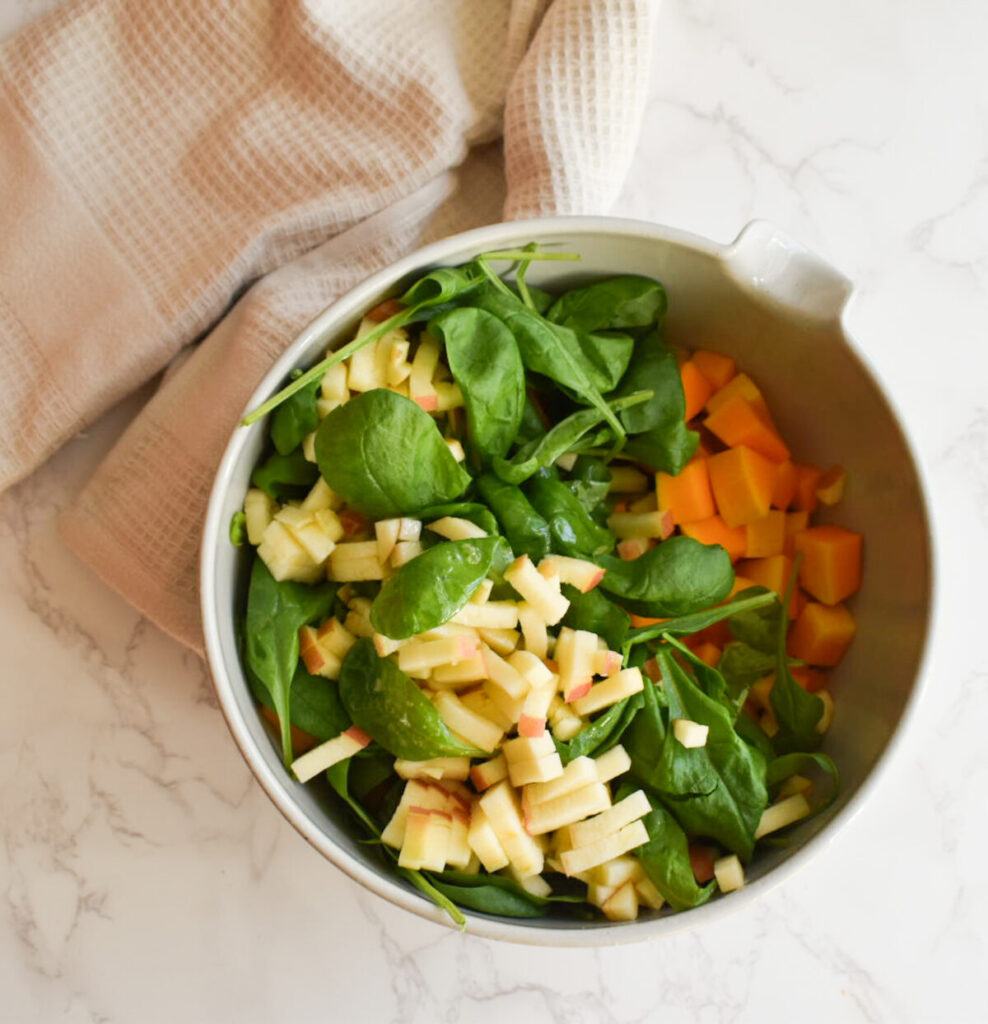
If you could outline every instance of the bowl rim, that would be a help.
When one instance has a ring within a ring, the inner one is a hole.
[[[517,924],[464,909],[465,931],[479,937],[530,945],[590,947],[637,942],[692,929],[737,912],[790,878],[827,847],[855,817],[883,780],[914,722],[928,672],[938,597],[938,558],[929,483],[925,466],[898,406],[874,365],[848,332],[842,311],[836,324],[844,343],[879,392],[902,438],[916,475],[929,556],[924,634],[912,684],[894,730],[855,793],[833,815],[829,821],[779,865],[725,899],[715,899],[693,910],[626,922],[582,923],[554,922],[552,928]],[[456,928],[446,913],[411,889],[365,865],[319,830],[292,798],[285,781],[267,765],[237,708],[234,682],[223,660],[215,579],[217,546],[227,534],[222,507],[237,461],[252,432],[233,426],[210,492],[200,555],[200,598],[207,664],[223,717],[248,767],[274,805],[310,845],[357,883],[396,906],[434,923]],[[331,303],[293,338],[256,387],[244,409],[244,414],[274,393],[309,343],[334,325],[358,316],[386,289],[422,267],[442,265],[465,249],[488,250],[549,234],[626,236],[668,242],[724,261],[737,241],[756,224],[761,231],[770,225],[751,221],[731,243],[719,243],[686,231],[643,220],[602,216],[562,216],[496,223],[456,234],[423,246],[374,273]]]

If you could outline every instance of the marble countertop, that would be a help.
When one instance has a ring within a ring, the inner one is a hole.
[[[988,356],[985,339],[988,262],[988,75],[984,58],[988,6],[962,0],[862,0],[835,4],[666,0],[655,42],[654,73],[640,146],[616,213],[664,222],[725,241],[752,217],[768,218],[839,266],[859,287],[847,319],[906,416],[931,480],[940,541],[941,608],[924,697],[908,736],[869,805],[809,868],[738,915],[658,942],[595,951],[522,948],[462,936],[404,913],[361,890],[305,844],[255,785],[220,718],[203,664],[142,619],[62,548],[53,522],[139,405],[126,403],[0,500],[0,629],[4,710],[0,723],[0,1021],[292,1021],[606,1024],[763,1021],[962,1022],[986,1019],[981,977],[988,954],[988,757],[982,732],[988,711],[988,665],[980,568],[988,563]],[[0,0],[0,34],[48,6],[35,0]]]

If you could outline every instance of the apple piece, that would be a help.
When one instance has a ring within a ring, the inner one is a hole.
[[[409,392],[411,399],[421,406],[426,412],[438,411],[438,396],[432,383],[432,379],[438,363],[440,351],[438,342],[427,331],[422,334],[412,362],[409,380]]]
[[[467,742],[487,752],[493,752],[499,745],[504,735],[503,731],[488,719],[478,714],[462,703],[454,693],[448,690],[442,690],[435,695],[434,706],[447,727]]]
[[[434,381],[433,385],[437,398],[436,411],[441,412],[448,412],[453,409],[462,408],[465,404],[463,395],[459,385],[451,381]],[[462,457],[457,461],[463,461]]]
[[[396,569],[422,554],[423,550],[422,544],[418,541],[403,541],[399,540],[396,544],[390,557],[390,564],[392,568]]]
[[[485,870],[492,873],[508,866],[509,860],[491,824],[479,803],[473,809],[468,830],[468,843],[470,848],[479,859]]]
[[[644,906],[650,909],[659,910],[664,906],[665,902],[664,898],[651,880],[646,875],[634,882],[640,905]]]
[[[486,538],[488,533],[469,520],[451,516],[446,516],[425,525],[426,529],[451,541],[455,541]]]
[[[515,652],[521,639],[520,635],[516,629],[506,629],[482,627],[478,627],[478,634],[481,640],[496,653],[503,657],[507,657]]]
[[[345,629],[354,636],[372,638],[375,632],[370,620],[370,611],[371,603],[369,599],[360,597],[350,599],[348,603],[348,612],[344,624]]]
[[[445,810],[449,807],[450,793],[437,782],[423,779],[419,780],[408,780],[403,790],[398,806],[381,835],[382,842],[394,848],[400,848],[403,843],[408,812],[411,806]]]
[[[577,455],[571,452],[569,453],[564,453],[556,458],[555,465],[565,472],[571,472],[575,465],[577,460]]]
[[[518,724],[524,702],[524,697],[516,699],[509,697],[500,686],[490,680],[485,680],[483,684],[484,691],[500,715],[509,722],[509,727]]]
[[[297,541],[308,553],[313,562],[320,565],[324,563],[335,546],[334,540],[318,524],[315,519],[315,513],[306,512],[296,506],[285,506],[275,516],[275,521],[283,523],[287,526]]]
[[[672,719],[673,736],[684,747],[690,749],[704,747],[707,741],[709,731],[709,727],[687,719]]]
[[[552,583],[539,573],[527,555],[523,555],[510,565],[504,572],[504,578],[538,614],[547,625],[555,625],[562,619],[569,607],[569,602],[557,592]]]
[[[452,623],[487,629],[514,629],[518,624],[518,608],[514,602],[506,601],[489,601],[481,605],[467,603],[452,619]]]
[[[275,579],[280,582],[287,580],[312,583],[323,577],[323,568],[314,562],[306,549],[299,543],[294,534],[285,524],[275,519],[266,528],[257,552]]]
[[[573,702],[574,711],[582,715],[588,715],[643,690],[644,684],[640,669],[634,667],[621,670],[593,686],[585,696]]]
[[[555,681],[554,673],[548,668],[543,660],[528,651],[518,651],[511,654],[506,661],[523,677],[526,682],[528,690],[537,689]]]
[[[478,792],[482,792],[491,786],[507,777],[507,760],[500,754],[490,760],[472,766],[469,771],[469,778]]]
[[[611,479],[608,488],[608,493],[616,493],[627,494],[648,492],[652,485],[652,481],[642,472],[633,466],[610,464]]]
[[[565,874],[570,876],[578,872],[587,870],[649,842],[648,832],[640,819],[626,826],[617,833],[613,833],[598,841],[575,850],[568,850],[559,855]]]
[[[271,523],[278,508],[277,502],[266,493],[258,488],[250,488],[245,496],[244,507],[245,526],[249,543],[256,547],[262,543],[266,528]]]
[[[302,438],[301,447],[303,458],[310,463],[316,463],[315,444],[316,431],[312,431]]]
[[[629,561],[634,560],[640,557],[655,546],[655,541],[650,539],[642,538],[631,538],[619,541],[616,548],[618,556],[623,560]]]
[[[671,511],[667,509],[644,512],[615,512],[607,520],[608,528],[621,540],[652,539],[664,540],[671,535],[675,527]]]
[[[622,662],[622,658],[620,653],[606,649],[595,652],[593,664],[594,675],[601,676],[610,676],[620,670]]]
[[[507,781],[501,781],[489,789],[479,798],[479,802],[508,858],[521,877],[527,877],[541,873],[544,866],[544,855],[541,845],[526,832],[522,818],[516,792]]]
[[[545,736],[540,738],[530,738],[518,737],[505,741],[502,751],[509,765],[514,761],[535,760],[556,752],[556,749],[551,736]]]
[[[481,645],[481,653],[487,668],[487,675],[490,680],[502,689],[506,696],[512,700],[524,699],[530,687],[528,680],[508,661],[502,658],[486,645]]]
[[[394,763],[394,770],[403,780],[425,778],[436,780],[445,778],[462,781],[468,778],[470,770],[470,758],[449,756],[422,761],[413,761],[397,758]]]
[[[551,781],[528,785],[523,792],[523,806],[526,810],[540,803],[545,803],[599,781],[595,762],[590,757],[582,756],[574,759],[567,764],[559,777]]]
[[[377,541],[358,541],[337,544],[329,557],[329,579],[338,582],[350,582],[380,580],[385,578],[386,573],[377,556]]]
[[[339,735],[317,746],[292,762],[291,770],[299,782],[305,783],[323,772],[333,765],[352,756],[371,742],[371,737],[354,725]]]
[[[434,640],[411,640],[401,647],[398,653],[398,666],[404,672],[413,675],[423,670],[430,670],[445,663],[454,664],[471,659],[480,652],[479,641],[469,636],[453,636]]]
[[[383,564],[387,563],[391,557],[398,539],[398,535],[401,521],[398,517],[376,521],[374,525],[377,547],[378,560]]]
[[[416,541],[420,540],[422,525],[421,521],[413,518],[403,517],[399,519],[398,541]]]
[[[604,577],[606,571],[592,562],[587,560],[558,555],[548,555],[539,562],[538,571],[544,576],[558,576],[561,582],[575,587],[583,593],[587,593],[596,587]]]
[[[544,783],[559,777],[563,772],[563,766],[558,753],[554,752],[537,759],[520,761],[508,761],[509,778],[513,786],[519,787],[534,783]]]
[[[316,525],[332,542],[338,542],[344,535],[344,530],[342,522],[334,510],[326,508],[319,508],[312,513]]]
[[[814,728],[817,733],[822,734],[826,733],[829,729],[832,723],[834,714],[834,701],[829,691],[822,689],[817,691],[815,695],[823,702],[824,706],[823,713]]]
[[[504,732],[508,731],[515,723],[508,715],[504,713],[487,692],[482,685],[460,692],[459,695],[462,703],[471,710],[490,721]]]
[[[552,893],[551,887],[541,875],[521,876],[510,864],[503,872],[527,892],[539,898],[548,898]]]
[[[574,850],[593,844],[622,829],[627,825],[649,813],[651,806],[647,797],[642,790],[636,790],[607,810],[591,818],[569,826],[569,837]]]
[[[602,884],[591,880],[588,884],[586,900],[601,909],[603,905],[616,890],[616,887]]]
[[[470,603],[477,605],[482,605],[487,602],[493,589],[493,581],[489,579],[484,579],[478,586],[470,598]]]
[[[331,616],[320,625],[317,631],[318,642],[325,650],[341,659],[345,656],[356,641],[356,637],[345,628],[336,618]]]
[[[340,404],[345,403],[349,398],[349,392],[347,386],[347,367],[345,362],[340,362],[330,367],[323,376],[320,387],[320,394],[323,399]]]
[[[525,802],[525,827],[530,835],[540,835],[559,829],[592,815],[605,811],[610,805],[610,796],[606,786],[597,781],[578,789],[565,793],[550,800],[534,803]]]
[[[338,678],[339,669],[341,665],[340,659],[326,651],[319,640],[317,630],[310,626],[304,626],[299,629],[299,653],[308,672],[313,675],[327,675],[327,672],[336,672],[327,678]]]
[[[405,329],[398,328],[389,332],[381,338],[379,343],[384,351],[385,375],[385,382],[390,387],[397,386],[406,380],[410,374],[411,366],[407,360],[410,343]]]
[[[518,604],[518,620],[521,628],[526,650],[543,660],[547,657],[548,647],[548,635],[545,621],[531,605],[526,602]]]
[[[654,490],[628,503],[627,511],[634,513],[655,512],[658,508],[657,495]]]
[[[481,681],[487,678],[487,667],[482,655],[478,653],[474,657],[454,663],[436,666],[432,671],[430,677],[430,685],[437,689],[455,689],[461,686]]]
[[[562,742],[570,740],[582,730],[585,724],[584,720],[560,699],[554,698],[550,706],[548,718],[555,737]]]
[[[776,798],[776,801],[786,798],[797,793],[801,793],[808,798],[812,788],[812,783],[810,779],[798,774],[794,774],[787,779],[780,788]]]
[[[638,915],[638,896],[634,883],[628,882],[615,890],[601,906],[601,910],[608,919],[614,921],[628,921],[635,920]]]
[[[441,871],[445,868],[448,854],[452,817],[448,812],[411,806],[408,812],[404,839],[399,854],[398,863],[400,867],[415,870],[423,869]]]
[[[810,805],[805,796],[800,792],[769,806],[762,814],[754,835],[756,840],[770,833],[785,827],[809,815],[811,810]]]
[[[631,760],[626,750],[620,745],[616,745],[596,758],[593,762],[600,782],[608,782],[628,771],[631,766]]]
[[[518,735],[527,738],[536,738],[541,736],[545,733],[547,726],[547,718],[544,716],[533,716],[522,711],[517,724]]]
[[[397,651],[409,641],[405,640],[396,640],[377,632],[375,632],[372,638],[375,649],[379,657],[384,658]]]
[[[612,888],[616,888],[628,881],[636,882],[645,875],[640,862],[634,856],[624,855],[608,861],[594,868],[590,873],[593,879],[597,882]]]
[[[347,359],[347,389],[352,392],[367,392],[386,385],[387,371],[380,358],[379,341],[362,346]],[[368,327],[366,318],[358,328],[357,339],[365,336],[374,326]]]
[[[714,863],[714,874],[720,891],[727,893],[741,888],[745,883],[745,874],[739,858],[732,854],[718,859]]]
[[[597,635],[585,630],[574,630],[564,626],[558,634],[555,653],[555,658],[559,667],[559,685],[565,702],[575,704],[586,697],[591,689],[595,656],[597,649]],[[574,707],[578,714],[587,714],[579,707]]]
[[[446,860],[448,866],[461,870],[465,869],[470,862],[474,855],[470,847],[468,837],[471,818],[471,803],[467,801],[461,802],[453,798],[449,805],[449,812],[451,816],[450,831]]]
[[[455,461],[463,463],[466,459],[466,454],[461,442],[455,438],[445,438],[444,441]],[[437,411],[443,411],[441,400],[437,400]],[[452,539],[469,539],[465,537],[453,537]],[[486,532],[482,535],[486,536]],[[474,528],[479,529],[479,527]]]

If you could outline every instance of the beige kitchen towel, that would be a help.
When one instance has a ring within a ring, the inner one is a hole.
[[[607,212],[617,195],[634,148],[644,101],[657,0],[254,0],[250,2],[83,0],[59,8],[0,46],[0,489],[21,478],[115,402],[166,367],[187,344],[199,341],[191,356],[171,373],[61,519],[62,534],[74,551],[150,618],[191,647],[201,649],[196,570],[198,544],[211,475],[251,390],[292,336],[333,298],[416,245],[484,222],[538,215]]]

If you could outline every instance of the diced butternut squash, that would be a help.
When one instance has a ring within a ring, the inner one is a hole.
[[[816,491],[823,474],[822,470],[815,466],[809,465],[795,465],[796,483],[792,504],[795,509],[812,513],[818,508],[819,502]]]
[[[748,399],[738,395],[721,404],[707,416],[704,426],[727,445],[733,447],[742,444],[758,452],[773,462],[782,463],[789,459],[789,450],[776,432],[766,421],[763,416]]]
[[[765,516],[747,524],[744,528],[746,537],[745,558],[765,558],[783,554],[785,543],[785,513],[778,510],[770,510]]]
[[[811,596],[826,604],[834,605],[844,600],[860,588],[862,573],[862,535],[835,525],[822,525],[808,528],[797,535],[794,542],[796,551],[802,554],[799,576],[801,584]]]
[[[735,360],[724,354],[706,350],[698,350],[693,353],[692,361],[714,388],[719,390],[729,383],[736,373],[736,365]]]
[[[773,591],[781,597],[784,595],[792,569],[792,560],[783,555],[777,555],[769,557],[746,560],[738,563],[737,572],[754,583]]]
[[[688,360],[680,366],[680,372],[685,401],[685,420],[691,420],[703,409],[714,390],[713,386],[692,360]]]
[[[703,641],[695,646],[693,649],[694,654],[706,664],[712,667],[716,667],[722,654],[722,650],[719,646],[708,641]]]
[[[825,673],[807,666],[793,666],[790,670],[793,679],[804,689],[811,693],[816,693],[825,688],[828,680]]]
[[[833,667],[840,662],[855,635],[856,625],[852,613],[842,603],[831,606],[809,601],[794,623],[788,637],[788,649],[791,655],[816,666]]]
[[[846,471],[840,466],[833,466],[826,470],[819,479],[816,490],[816,495],[820,502],[828,507],[838,504],[843,497],[846,483]]]
[[[685,524],[681,528],[683,534],[707,545],[718,544],[725,548],[733,561],[745,556],[747,542],[745,528],[741,526],[732,528],[727,526],[721,516],[715,515],[707,519]]]
[[[774,425],[765,400],[760,390],[746,373],[737,373],[728,384],[718,390],[711,396],[706,405],[707,412],[713,414],[723,405],[735,397],[742,397],[748,400],[767,423],[774,429]]]
[[[809,526],[809,512],[804,511],[789,512],[786,514],[785,541],[783,553],[792,558],[795,554],[795,536]]]
[[[772,508],[787,510],[791,504],[795,496],[797,480],[796,469],[791,460],[786,460],[778,465],[771,501]]]
[[[746,446],[742,445],[713,455],[703,463],[708,467],[710,484],[719,514],[729,527],[738,527],[763,517],[768,513],[776,474],[776,465],[762,455]]]
[[[693,459],[676,477],[661,472],[656,475],[656,491],[659,510],[669,510],[676,525],[708,519],[715,514],[716,510],[707,467],[710,460],[704,459]]]
[[[764,586],[764,584],[756,582],[755,580],[744,576],[737,572],[730,592],[724,603],[731,600],[743,591],[755,586]],[[694,636],[709,640],[708,631],[715,627],[707,627],[709,628]],[[728,627],[726,631],[727,640],[722,641],[725,643],[730,642],[731,635]],[[710,642],[718,642],[716,639]],[[722,625],[719,622],[716,626]]]

